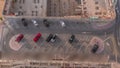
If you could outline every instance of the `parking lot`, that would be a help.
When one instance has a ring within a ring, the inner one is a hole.
[[[24,30],[20,30],[16,31],[17,32],[12,31],[6,27],[4,32],[5,34],[3,35],[6,35],[4,39],[4,43],[2,51],[2,59],[15,59],[19,60],[30,59],[39,60],[37,59],[44,60],[60,60],[75,61],[86,61],[101,62],[105,61],[106,62],[110,60],[114,61],[114,57],[115,53],[114,54],[114,49],[111,48],[115,47],[112,45],[108,46],[104,45],[105,46],[105,50],[101,53],[99,54],[95,54],[91,53],[91,48],[92,48],[89,44],[91,39],[94,37],[98,37],[102,39],[102,40],[106,40],[106,38],[110,37],[110,35],[104,36],[98,35],[94,35],[83,33],[84,34],[80,33],[81,34],[76,33],[76,35],[74,32],[75,38],[75,40],[71,45],[68,41],[72,33],[65,33],[61,31],[61,33],[55,33],[50,30],[47,28],[46,27],[46,31],[35,30],[38,29],[38,28],[34,26],[30,28],[25,28],[22,26]],[[18,34],[23,34],[24,36],[24,37],[20,43],[21,44],[22,42],[22,47],[19,51],[15,51],[10,48],[9,46],[9,42],[11,39],[13,37]],[[57,34],[57,37],[55,42],[46,42],[46,40],[48,36],[50,33],[55,34]],[[42,36],[38,41],[36,44],[33,40],[33,39],[36,34],[40,32],[42,35]],[[107,40],[111,44],[112,44],[111,38]],[[6,33],[7,32],[9,33]]]

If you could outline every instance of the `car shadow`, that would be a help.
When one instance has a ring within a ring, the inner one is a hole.
[[[49,43],[51,46],[56,47],[62,46],[61,43],[62,45],[62,40],[58,37],[57,36],[55,42],[51,42],[51,40]]]
[[[81,47],[81,42],[79,40],[75,39],[71,44],[72,47],[78,49]]]
[[[23,44],[22,48],[32,49],[32,46],[28,43],[27,39],[23,38],[21,41],[22,46]]]
[[[41,37],[36,44],[39,46],[43,46],[44,44],[44,40],[46,40],[42,37]]]

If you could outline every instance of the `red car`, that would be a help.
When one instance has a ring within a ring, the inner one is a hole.
[[[41,35],[41,33],[38,33],[33,39],[34,42],[36,42],[40,39]]]
[[[16,39],[15,41],[19,42],[23,39],[24,35],[23,34],[19,34]]]

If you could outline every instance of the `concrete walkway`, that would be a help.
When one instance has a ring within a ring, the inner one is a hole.
[[[2,51],[3,39],[3,37],[4,33],[3,35],[4,28],[4,24],[0,23],[0,51]]]

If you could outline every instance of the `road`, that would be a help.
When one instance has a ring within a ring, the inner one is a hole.
[[[104,35],[108,34],[108,35],[112,33],[113,31],[114,25],[113,25],[109,28],[105,29],[107,28],[103,29],[95,29],[91,26],[93,26],[93,24],[85,23],[77,21],[73,21],[63,20],[65,22],[66,26],[66,28],[62,28],[59,22],[59,20],[49,20],[50,24],[50,27],[48,28],[46,28],[42,22],[42,20],[38,19],[34,19],[38,21],[39,25],[39,27],[38,28],[34,27],[33,22],[32,24],[31,19],[27,19],[27,20],[29,23],[28,28],[25,28],[21,22],[19,18],[18,20],[17,17],[14,21],[11,17],[10,19],[6,19],[9,21],[8,27],[12,29],[11,30],[18,32],[25,30],[27,30],[28,33],[35,31],[37,32],[38,31],[42,32],[41,31],[44,33],[49,33],[47,34],[52,33],[56,33],[61,34],[59,33],[65,34],[63,33],[70,34],[81,34],[86,32],[87,34],[96,35]]]
[[[116,9],[116,21],[115,26],[114,35],[116,40],[117,48],[116,48],[118,51],[118,55],[117,59],[119,60],[117,60],[120,64],[120,0],[117,0]]]

